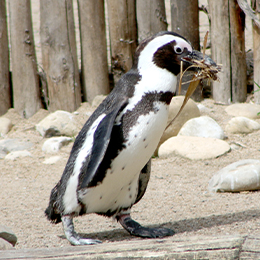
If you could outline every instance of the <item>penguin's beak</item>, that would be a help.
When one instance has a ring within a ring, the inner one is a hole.
[[[189,64],[191,70],[197,70],[200,68],[196,66],[200,63],[202,63],[210,67],[218,67],[216,63],[208,56],[207,55],[200,52],[196,50],[191,51],[193,52],[187,53],[189,54],[183,57],[182,56],[182,61]]]

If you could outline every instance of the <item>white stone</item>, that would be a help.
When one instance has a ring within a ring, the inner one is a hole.
[[[209,182],[209,191],[220,192],[228,191],[232,192],[245,191],[256,190],[260,189],[260,160],[247,159],[245,160],[241,160],[231,164],[218,171],[211,179]]]
[[[55,112],[50,114],[42,120],[36,125],[36,130],[44,137],[58,136],[62,135],[69,136],[76,136],[78,133],[80,129],[77,125],[77,123],[74,119],[75,114],[74,116],[73,114],[66,111],[63,111],[59,110]]]
[[[224,132],[217,122],[213,119],[207,116],[203,116],[195,118],[194,118],[187,121],[180,130],[178,134],[178,136],[189,136],[208,137],[220,139],[224,139]]]
[[[7,241],[13,245],[14,246],[16,244],[17,240],[17,238],[13,231],[8,227],[6,226],[0,225],[0,238],[1,238]]]
[[[210,112],[210,109],[208,108],[204,105],[200,103],[197,103],[197,106],[201,114],[206,114]]]
[[[234,117],[228,122],[225,128],[226,132],[231,133],[250,133],[252,132],[260,129],[260,124],[257,122],[253,120],[246,117]]]
[[[62,157],[60,156],[53,156],[51,157],[50,157],[44,160],[43,163],[44,164],[51,164],[49,165],[57,163]]]
[[[0,238],[0,250],[9,250],[13,249],[13,248],[12,244],[5,240],[6,239]]]
[[[260,115],[257,114],[260,112],[260,105],[255,104],[243,103],[236,103],[238,104],[233,104],[228,106],[225,110],[229,115],[234,116],[241,116],[249,118],[254,119],[260,118]]]
[[[47,139],[44,143],[42,147],[42,151],[46,152],[47,153],[55,153],[59,151],[61,147],[62,147],[66,145],[73,140],[71,139],[73,138],[67,137],[61,136],[63,137],[54,137]]]
[[[177,136],[169,139],[165,142],[159,147],[159,157],[164,158],[171,156],[176,155],[190,159],[195,160],[206,159],[210,159],[218,157],[230,151],[230,147],[228,143],[222,140],[212,138],[196,137],[190,136]]]
[[[7,134],[11,129],[13,125],[10,119],[4,117],[0,117],[0,136],[3,136]]]
[[[163,135],[160,140],[159,145],[161,144],[171,137],[176,136],[181,128],[184,124],[187,121],[192,118],[200,116],[200,112],[195,102],[191,99],[190,98],[180,114],[170,126],[165,130]],[[168,121],[168,125],[172,119],[177,115],[182,104],[183,104],[184,96],[177,96],[173,97],[169,107],[169,114]]]
[[[19,158],[28,157],[32,157],[32,155],[29,151],[25,150],[23,151],[14,151],[7,154],[4,159],[7,160],[15,160]]]
[[[106,95],[99,95],[95,96],[91,104],[93,108],[94,107],[95,108],[99,106],[103,101],[106,97]]]
[[[31,148],[33,145],[33,143],[29,142],[25,142],[21,141],[18,139],[8,139],[10,138],[6,139],[0,140],[0,150],[5,152],[20,151],[26,150]]]

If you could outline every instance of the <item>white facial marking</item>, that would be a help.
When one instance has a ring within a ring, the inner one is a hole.
[[[95,131],[99,124],[105,116],[107,114],[101,114],[96,120],[90,128],[86,134],[86,138],[81,148],[75,161],[73,172],[68,181],[65,193],[63,199],[63,203],[65,207],[65,213],[77,212],[81,209],[78,203],[77,195],[78,177],[80,173],[80,170],[85,159],[90,153],[92,149],[94,136]]]

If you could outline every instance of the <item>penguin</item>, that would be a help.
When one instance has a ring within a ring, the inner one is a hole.
[[[141,200],[146,190],[149,181],[151,169],[151,158],[166,127],[168,116],[168,108],[172,98],[176,93],[177,76],[180,72],[181,60],[184,69],[190,66],[194,59],[201,60],[205,57],[201,53],[194,50],[189,42],[182,36],[174,32],[164,31],[142,41],[135,52],[132,68],[122,76],[114,88],[88,119],[76,138],[63,173],[60,180],[51,192],[49,204],[45,212],[48,219],[54,223],[62,222],[65,236],[72,245],[84,245],[101,243],[99,240],[81,237],[74,229],[73,218],[80,215],[94,213],[114,218],[132,235],[147,238],[159,238],[173,235],[174,231],[170,229],[161,227],[155,228],[144,227],[132,219],[130,213],[132,206]],[[206,61],[214,63],[208,56]]]

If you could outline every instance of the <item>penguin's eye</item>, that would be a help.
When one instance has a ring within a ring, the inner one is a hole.
[[[174,46],[174,50],[176,54],[182,54],[183,52],[183,48],[182,48],[179,46]]]

